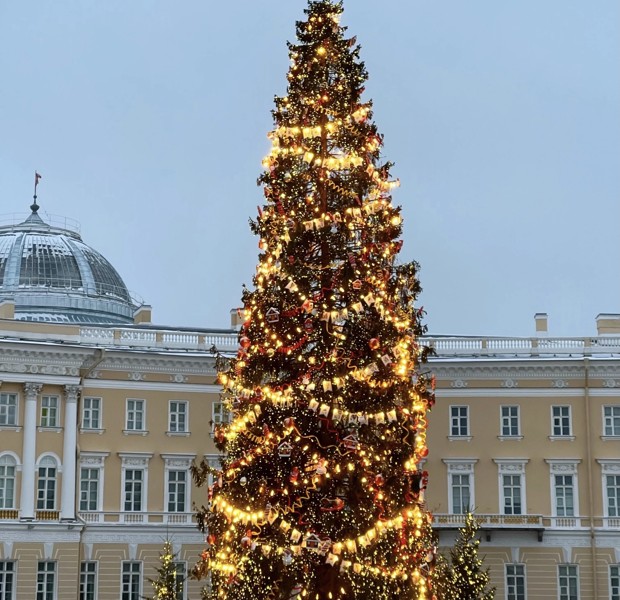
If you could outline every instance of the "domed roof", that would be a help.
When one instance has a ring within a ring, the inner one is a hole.
[[[90,324],[119,323],[132,323],[134,313],[138,306],[133,300],[124,282],[113,266],[98,252],[83,242],[77,229],[69,227],[66,221],[60,226],[48,224],[38,214],[38,204],[31,205],[32,214],[22,223],[0,226],[0,300],[11,299],[15,304],[15,319],[22,320]]]

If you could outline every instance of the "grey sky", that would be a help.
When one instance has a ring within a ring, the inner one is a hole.
[[[403,182],[394,199],[405,208],[403,261],[414,258],[422,264],[423,303],[431,333],[532,335],[534,312],[549,312],[552,335],[589,335],[595,332],[594,317],[600,312],[620,312],[620,2],[616,0],[345,0],[344,23],[358,39],[370,76],[365,97],[374,99],[376,123],[385,136],[384,156],[396,163],[393,173]],[[222,3],[203,0],[64,0],[60,2],[0,0],[0,213],[26,212],[31,200],[34,168],[43,175],[38,194],[42,210],[79,219],[84,240],[104,254],[117,268],[129,287],[153,305],[156,324],[227,327],[229,307],[238,305],[243,281],[250,284],[258,249],[246,223],[264,197],[255,183],[268,142],[273,94],[284,94],[288,59],[285,41],[294,38],[294,21],[301,17],[306,0],[242,0]]]

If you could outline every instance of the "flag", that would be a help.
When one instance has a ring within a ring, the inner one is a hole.
[[[35,171],[35,190],[37,186],[39,182],[39,181],[42,177],[39,173]]]

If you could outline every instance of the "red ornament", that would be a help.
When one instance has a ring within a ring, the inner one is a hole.
[[[289,479],[292,483],[294,483],[298,480],[299,476],[299,471],[298,467],[293,467],[290,474]]]
[[[381,474],[377,474],[375,478],[375,483],[377,486],[378,487],[382,487],[385,482],[385,479],[383,475]]]
[[[373,350],[375,350],[379,348],[380,346],[380,340],[377,338],[371,338],[369,341],[369,347]]]
[[[240,340],[240,344],[242,348],[246,349],[251,345],[251,341],[247,336],[243,336]]]
[[[304,328],[307,333],[309,333],[313,331],[314,325],[312,319],[309,318],[304,321]]]
[[[283,423],[285,427],[290,428],[294,426],[294,420],[292,417],[288,417],[284,419]]]

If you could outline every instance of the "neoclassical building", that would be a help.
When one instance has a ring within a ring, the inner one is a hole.
[[[426,497],[443,544],[450,545],[467,509],[473,509],[481,522],[483,540],[482,549],[500,600],[540,600],[551,597],[560,600],[620,600],[620,315],[598,315],[596,335],[588,338],[558,338],[548,335],[546,314],[538,314],[535,319],[536,333],[528,338],[466,337],[428,338],[438,353],[431,365],[437,379],[437,401],[430,417],[428,434],[430,486]]]
[[[35,203],[28,217],[0,225],[0,532],[0,600],[36,599],[135,600],[152,592],[148,579],[154,576],[164,539],[170,538],[182,572],[192,566],[203,546],[203,536],[196,530],[192,509],[205,502],[206,489],[195,490],[188,470],[192,462],[216,456],[210,432],[213,424],[225,418],[215,383],[213,347],[234,350],[237,336],[233,331],[199,331],[155,326],[150,323],[150,307],[135,301],[117,271],[101,254],[83,242],[74,223],[41,218]],[[199,598],[200,584],[187,581],[184,598]]]
[[[152,325],[150,307],[134,299],[110,262],[82,241],[75,224],[40,217],[36,203],[30,215],[0,225],[0,600],[135,600],[148,594],[165,538],[171,539],[181,573],[194,563],[204,544],[194,522],[192,506],[205,503],[206,490],[193,487],[188,466],[204,457],[216,463],[217,455],[211,435],[213,425],[226,419],[216,382],[213,348],[234,353],[237,347],[235,311],[230,330],[184,329]],[[620,600],[620,315],[598,315],[596,335],[588,338],[558,338],[548,335],[546,315],[537,315],[535,335],[527,338],[427,337],[436,353],[429,366],[437,378],[437,402],[430,416],[427,500],[443,545],[450,545],[467,509],[473,508],[482,522],[483,552],[500,600]],[[200,584],[188,580],[183,598],[199,598]]]

